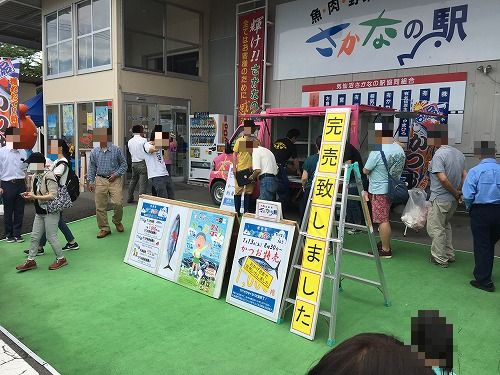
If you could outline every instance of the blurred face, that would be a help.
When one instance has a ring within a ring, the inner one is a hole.
[[[428,131],[427,140],[427,145],[430,146],[439,147],[443,145],[447,145],[448,143],[448,134],[447,127],[444,125],[438,125],[439,129],[431,130],[433,131]]]
[[[106,128],[98,128],[93,130],[93,143],[94,147],[99,147],[99,146],[103,148],[107,147],[107,144],[110,140],[110,136],[109,138],[107,131],[109,130]]]
[[[45,164],[43,163],[30,163],[28,169],[29,172],[36,173],[40,173],[44,171],[45,169]]]
[[[170,142],[170,136],[169,132],[155,132],[154,141],[154,146],[157,148],[161,148],[168,147]]]
[[[389,125],[387,125],[384,123],[375,123],[375,130],[368,130],[368,139],[370,150],[375,151],[379,151],[383,148],[381,146],[384,144],[392,144],[394,141],[393,132]]]
[[[13,134],[6,135],[6,146],[10,149],[21,149],[20,145],[21,139],[20,133],[20,129],[16,128],[13,128]]]
[[[63,154],[62,149],[62,145],[60,141],[58,140],[51,140],[49,146],[49,154],[54,154],[61,155]]]
[[[259,145],[259,141],[253,138],[249,140],[246,140],[240,143],[240,151],[243,152],[249,152],[250,154],[253,153],[253,149],[258,147]]]

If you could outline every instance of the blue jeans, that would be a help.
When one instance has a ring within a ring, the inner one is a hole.
[[[277,192],[279,200],[282,204],[283,208],[288,207],[290,203],[290,190],[289,181],[286,168],[286,163],[278,165],[278,188]]]
[[[65,238],[68,243],[74,240],[74,237],[71,231],[67,225],[64,221],[62,211],[59,216],[58,227],[61,231],[65,237]],[[47,241],[47,239],[45,231],[44,232],[39,243],[39,247],[42,247],[46,245]]]
[[[277,178],[275,177],[269,176],[265,176],[262,178],[260,178],[260,186],[259,184],[260,192],[259,199],[263,200],[274,201],[275,201],[276,197],[276,193],[278,189],[278,185]]]

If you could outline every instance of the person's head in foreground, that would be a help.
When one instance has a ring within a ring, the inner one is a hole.
[[[45,166],[46,160],[43,154],[38,152],[33,152],[25,161],[25,163],[28,164],[28,172],[39,174],[43,173],[45,170]]]
[[[435,310],[419,310],[417,317],[412,317],[411,324],[411,343],[412,351],[418,354],[419,358],[425,361],[426,366],[443,369],[445,374],[453,370],[453,328],[452,324],[446,322],[446,318],[439,316],[439,311]]]
[[[482,160],[482,159],[491,158],[495,159],[496,153],[496,148],[495,141],[475,141],[474,144],[474,155],[478,158]]]
[[[419,359],[417,353],[413,353],[409,347],[405,346],[402,342],[391,336],[377,333],[363,333],[355,336],[343,342],[322,357],[320,361],[308,372],[308,375],[434,375],[433,369],[425,366],[423,360]]]

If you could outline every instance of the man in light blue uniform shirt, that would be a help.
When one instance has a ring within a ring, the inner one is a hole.
[[[495,161],[495,144],[491,141],[481,141],[474,144],[474,154],[480,158],[480,163],[470,170],[464,182],[462,192],[466,207],[470,209],[471,229],[473,237],[475,264],[474,274],[475,280],[470,281],[471,286],[490,292],[494,291],[495,287],[491,278],[494,258],[494,250],[496,242],[500,239],[500,164]]]

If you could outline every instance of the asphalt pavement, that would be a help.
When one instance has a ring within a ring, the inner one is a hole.
[[[457,250],[472,251],[473,247],[469,218],[465,212],[457,212],[452,220],[453,236],[453,244]],[[191,185],[186,183],[175,183],[175,187],[176,199],[204,205],[213,206],[211,197],[208,188],[204,186]],[[405,227],[401,220],[401,212],[403,207],[397,207],[391,215],[391,221],[393,234],[393,238],[424,244],[430,245],[431,241],[425,230],[418,232],[408,229],[406,236],[403,235]],[[64,211],[65,222],[69,222],[95,215],[95,207],[93,194],[88,192],[82,192],[72,208]],[[24,234],[31,232],[34,215],[34,208],[32,204],[26,204],[25,213],[22,232]],[[298,209],[293,208],[284,213],[285,219],[295,220],[299,220],[300,216]],[[0,216],[0,233],[4,234],[4,227],[3,216]],[[497,243],[495,250],[495,255],[500,256],[500,243]],[[136,203],[129,204],[125,202],[124,206],[135,205]],[[124,200],[126,200],[127,195],[124,189]],[[28,241],[27,236],[24,240]]]

